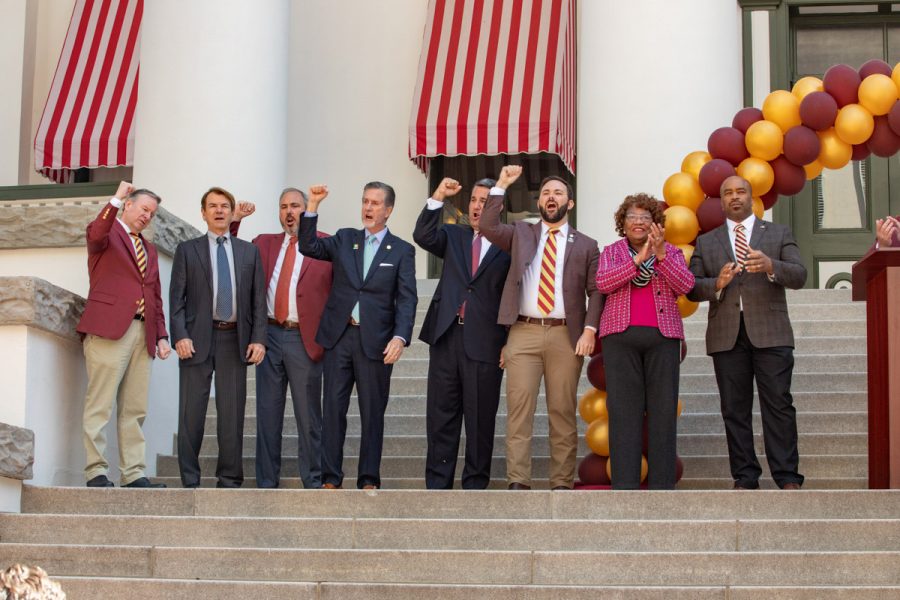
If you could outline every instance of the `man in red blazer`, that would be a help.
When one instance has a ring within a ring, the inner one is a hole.
[[[109,465],[104,455],[106,444],[104,429],[110,418],[114,402],[117,406],[121,483],[125,487],[165,487],[164,483],[151,483],[145,476],[145,443],[141,427],[146,415],[150,368],[153,357],[167,358],[170,352],[162,305],[157,250],[141,234],[155,215],[161,199],[147,189],[136,189],[128,182],[121,182],[115,195],[87,227],[88,264],[90,287],[85,309],[77,328],[84,336],[83,343],[88,380],[83,421],[86,460],[85,476],[88,487],[114,487],[107,476]]]
[[[266,276],[268,321],[266,358],[256,368],[257,410],[256,484],[260,488],[278,488],[280,480],[283,423],[287,388],[289,384],[298,431],[298,464],[300,476],[305,488],[322,488],[321,451],[322,419],[322,361],[324,349],[314,340],[332,283],[332,263],[302,256],[297,250],[297,233],[300,217],[306,209],[306,196],[297,188],[286,188],[279,198],[279,220],[284,232],[258,235],[252,242],[259,250]],[[250,202],[240,202],[231,227],[231,234],[237,236],[240,220],[256,211]],[[320,232],[318,237],[328,237]]]

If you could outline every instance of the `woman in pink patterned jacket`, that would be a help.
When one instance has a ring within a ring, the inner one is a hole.
[[[627,196],[615,214],[616,229],[623,239],[607,246],[602,253],[596,279],[599,291],[607,295],[598,334],[602,341],[608,396],[610,452],[613,489],[638,489],[640,482],[643,418],[646,411],[648,424],[648,484],[651,489],[673,489],[675,485],[676,419],[681,341],[684,337],[682,320],[676,302],[677,297],[688,292],[694,286],[694,277],[688,269],[682,251],[664,240],[665,217],[657,199],[645,194]]]

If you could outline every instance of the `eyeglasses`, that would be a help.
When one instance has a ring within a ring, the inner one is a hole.
[[[648,223],[654,221],[651,215],[626,214],[625,221],[633,223]]]

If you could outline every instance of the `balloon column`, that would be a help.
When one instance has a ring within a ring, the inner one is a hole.
[[[665,234],[667,241],[684,249],[700,234],[716,228],[725,222],[718,191],[725,178],[737,174],[750,182],[753,192],[753,212],[759,218],[776,203],[779,195],[789,196],[799,193],[807,180],[815,179],[824,169],[841,169],[851,160],[863,160],[871,154],[882,157],[892,156],[900,150],[900,65],[893,67],[880,60],[870,60],[856,70],[846,65],[836,65],[827,70],[823,78],[805,77],[796,82],[791,91],[777,90],[767,95],[761,109],[750,107],[738,111],[730,125],[714,130],[708,139],[707,150],[691,152],[682,160],[681,171],[670,176],[664,184],[663,195],[667,204]],[[684,318],[696,311],[696,304],[681,296],[678,305]]]
[[[579,402],[579,414],[588,425],[585,437],[588,446],[591,451],[580,463],[578,469],[579,481],[576,487],[601,486],[611,486],[611,468],[609,442],[609,421],[606,403],[607,397],[605,371],[600,341],[598,338],[595,353],[588,364],[587,373],[589,381],[593,387],[582,396]],[[647,451],[647,426],[645,417],[644,425],[641,482],[645,481],[648,472]],[[680,458],[676,457],[676,480],[680,480],[683,473],[683,464]],[[681,361],[685,359],[687,348],[686,343],[682,341]],[[677,413],[680,417],[683,405],[679,398]]]

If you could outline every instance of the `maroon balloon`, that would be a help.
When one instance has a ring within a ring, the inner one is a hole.
[[[747,107],[738,111],[733,119],[732,127],[738,130],[743,134],[746,134],[747,129],[754,123],[764,119],[763,113],[760,109],[753,107]]]
[[[669,206],[665,201],[659,200],[658,202],[661,210],[664,212],[665,212],[665,210],[669,208]]]
[[[887,116],[875,116],[875,125],[873,133],[867,142],[868,149],[877,156],[884,157],[888,157],[892,156],[900,150],[900,136],[893,132],[889,124]]]
[[[708,151],[713,158],[718,158],[726,160],[734,166],[739,165],[745,158],[749,157],[749,153],[746,147],[743,133],[737,129],[732,127],[722,127],[715,130],[708,139]]]
[[[859,73],[848,65],[840,64],[831,67],[826,72],[823,78],[824,91],[831,95],[840,107],[858,102],[858,90],[861,80]]]
[[[602,340],[599,336],[599,331],[598,334],[595,338],[595,344],[593,352],[591,353],[591,357],[599,356],[602,352]]]
[[[798,166],[802,166],[813,162],[819,155],[821,148],[821,144],[816,132],[806,126],[800,125],[792,128],[788,130],[784,137],[784,142],[783,151],[784,155],[789,161]]]
[[[594,356],[590,359],[587,369],[587,377],[592,386],[600,390],[606,391],[606,381],[604,363],[602,353]]]
[[[704,233],[711,231],[724,223],[726,218],[722,209],[720,197],[708,197],[701,203],[696,212],[700,227],[701,232]]]
[[[684,361],[687,355],[687,351],[688,349],[686,341],[683,338],[681,341],[681,351],[680,362]]]
[[[723,159],[716,159],[714,158],[703,166],[700,171],[698,179],[701,187],[705,194],[710,197],[718,197],[720,194],[720,188],[723,181],[727,178],[736,174],[734,166],[729,162]]]
[[[774,187],[780,195],[790,196],[799,193],[804,187],[806,180],[806,173],[803,168],[792,163],[783,156],[781,156],[770,162],[775,174],[775,180]]]
[[[760,197],[764,207],[767,210],[771,208],[777,202],[778,198],[778,193],[776,189],[771,189],[770,191]]]
[[[891,129],[900,136],[900,101],[896,101],[891,108],[888,114],[888,119]]]
[[[859,161],[864,160],[871,155],[871,151],[866,143],[862,143],[864,144],[852,145],[852,151],[851,160],[855,161]]]
[[[878,59],[871,59],[861,66],[858,72],[861,80],[863,80],[870,75],[875,74],[882,74],[891,77],[893,69],[889,64],[882,60]]]
[[[825,92],[812,92],[803,99],[800,104],[800,115],[802,123],[806,126],[817,131],[823,131],[833,126],[838,113],[838,105],[835,99],[829,94]]]
[[[578,472],[579,479],[581,483],[591,485],[609,485],[611,483],[606,471],[606,463],[609,458],[590,453],[579,463]]]
[[[676,456],[675,460],[676,462],[676,483],[682,479],[684,471],[684,464],[680,456]]]

